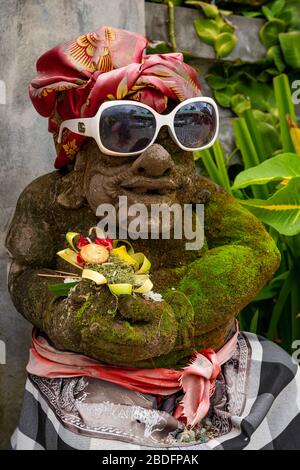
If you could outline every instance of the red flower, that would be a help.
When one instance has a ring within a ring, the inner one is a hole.
[[[81,266],[83,267],[85,263],[85,262],[81,256],[79,252],[77,255],[77,263]]]
[[[78,247],[79,249],[89,244],[89,241],[84,237],[80,234],[79,237],[79,239],[76,245],[77,245],[77,249]]]
[[[102,245],[109,250],[111,250],[113,246],[113,240],[109,238],[96,238],[94,243],[100,245]]]

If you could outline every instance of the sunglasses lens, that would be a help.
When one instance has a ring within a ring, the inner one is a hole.
[[[217,118],[215,108],[209,103],[202,101],[195,101],[182,106],[175,115],[174,120],[174,128],[176,136],[179,141],[184,147],[192,149],[198,149],[210,143],[215,136],[217,124]]]
[[[156,129],[156,122],[155,117],[148,109],[132,104],[123,104],[110,107],[103,111],[100,119],[100,134],[101,142],[107,150],[118,152],[119,154],[143,151],[153,139]]]

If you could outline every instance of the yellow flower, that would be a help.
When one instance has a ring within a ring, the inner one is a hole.
[[[63,146],[63,150],[64,148],[67,157],[72,160],[75,156],[77,152],[79,149],[76,144],[76,140],[74,138],[73,140],[64,145]]]

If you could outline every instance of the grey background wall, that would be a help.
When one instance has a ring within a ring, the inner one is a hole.
[[[53,170],[54,152],[51,138],[47,131],[47,120],[39,116],[32,106],[27,93],[27,85],[35,75],[35,61],[42,53],[59,43],[86,32],[94,30],[103,25],[109,25],[137,32],[144,33],[144,0],[0,0],[0,79],[6,83],[6,104],[0,104],[0,340],[4,342],[6,347],[6,364],[0,364],[0,448],[4,448],[17,422],[24,388],[25,376],[25,366],[27,361],[31,327],[15,310],[7,292],[6,282],[8,258],[4,248],[5,234],[19,194],[29,182],[38,176]]]

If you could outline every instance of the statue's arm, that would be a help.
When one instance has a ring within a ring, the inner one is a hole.
[[[211,199],[205,207],[205,232],[209,249],[203,256],[190,264],[177,285],[177,289],[186,295],[194,310],[195,320],[195,327],[198,336],[203,331],[207,331],[222,325],[235,315],[251,301],[272,276],[278,267],[280,260],[280,255],[275,243],[258,219],[240,205],[234,198],[205,178],[201,178],[201,186],[211,192]],[[172,296],[175,300],[176,293],[169,292],[167,298],[172,305]]]
[[[171,307],[165,302],[157,304],[143,302],[128,296],[118,299],[110,293],[106,286],[97,288],[94,283],[87,281],[80,282],[77,287],[71,290],[67,298],[57,298],[49,290],[49,284],[62,283],[61,279],[38,276],[41,274],[54,274],[57,267],[57,258],[56,253],[62,246],[63,241],[55,222],[55,192],[52,184],[47,185],[47,178],[42,181],[38,179],[29,185],[21,195],[7,236],[6,245],[11,257],[11,264],[9,276],[9,288],[12,299],[18,311],[34,325],[45,331],[56,347],[83,353],[110,363],[131,363],[167,353],[173,348],[177,334],[177,324]],[[63,270],[73,271],[72,267],[67,263]]]

